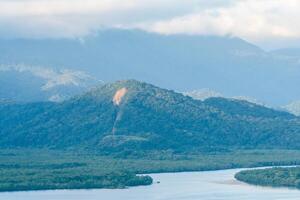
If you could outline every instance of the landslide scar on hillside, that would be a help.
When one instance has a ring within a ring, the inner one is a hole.
[[[123,98],[126,94],[128,90],[126,89],[128,88],[121,88],[123,89],[119,89],[118,92],[117,90],[113,98],[113,103],[118,106],[119,106],[122,101]]]

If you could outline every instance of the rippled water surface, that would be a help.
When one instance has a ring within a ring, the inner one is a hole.
[[[145,186],[119,190],[97,189],[99,190],[63,190],[49,191],[0,193],[0,200],[300,200],[300,190],[296,190],[283,188],[272,188],[252,186],[239,182],[234,179],[234,174],[241,169],[236,169],[234,170],[226,170],[206,172],[171,173],[163,174],[151,174],[155,182],[160,181],[160,184],[156,183],[150,186]]]

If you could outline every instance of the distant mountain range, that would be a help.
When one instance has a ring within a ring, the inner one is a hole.
[[[284,109],[291,113],[295,115],[300,116],[300,101],[295,101],[297,102],[293,102],[285,106],[283,106],[283,110]]]
[[[220,93],[207,88],[202,88],[204,89],[194,90],[190,92],[184,92],[183,94],[187,96],[189,96],[197,100],[201,100],[203,101],[210,98],[219,97],[228,98],[234,100],[238,100],[247,101],[247,102],[271,108],[278,110],[284,111],[288,112],[297,116],[300,116],[300,101],[291,102],[290,104],[278,107],[273,107],[262,102],[254,98],[250,97],[241,96],[227,97]]]
[[[208,99],[208,98],[217,97],[224,97],[221,93],[214,91],[208,88],[203,88],[201,89],[195,90],[187,92],[182,93],[185,94],[183,95],[189,96],[197,100],[203,100],[201,101]]]
[[[108,29],[100,31],[94,35],[83,38],[73,39],[0,39],[0,64],[7,65],[23,64],[30,66],[41,66],[53,69],[68,69],[83,72],[105,82],[133,78],[151,83],[162,87],[179,91],[190,91],[201,88],[209,88],[218,91],[226,96],[242,96],[251,97],[274,107],[285,105],[300,99],[299,89],[300,81],[299,77],[300,73],[299,58],[285,51],[267,52],[252,44],[238,38],[228,37],[187,35],[162,35],[135,30]]]
[[[288,61],[292,61],[291,60],[299,64],[300,64],[300,48],[283,48],[285,49],[280,49],[272,51],[270,53],[276,56],[282,57],[280,58],[283,59],[284,59]]]
[[[183,94],[187,96],[189,96],[193,98],[198,100],[202,100],[202,101],[210,98],[217,97],[229,98],[238,100],[242,100],[259,105],[266,106],[265,104],[261,102],[254,98],[245,96],[241,96],[227,97],[220,93],[207,88],[202,88],[204,89],[195,90],[188,92],[184,92]]]
[[[20,65],[0,65],[0,99],[9,101],[24,102],[49,101],[61,101],[83,92],[90,88],[94,85],[100,84],[101,81],[97,80],[83,71],[64,69],[57,69],[34,66],[23,65],[19,64]]]
[[[7,102],[0,103],[0,147],[68,148],[86,148],[100,150],[104,152],[125,152],[155,150],[188,151],[194,151],[214,149],[243,148],[300,148],[300,119],[288,113],[275,110],[244,101],[221,98],[210,98],[204,101],[197,100],[173,91],[160,88],[147,83],[130,80],[107,84],[97,87],[86,93],[60,103],[54,103],[48,102],[40,103],[18,104]]]

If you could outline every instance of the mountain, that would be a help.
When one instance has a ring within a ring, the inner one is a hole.
[[[282,107],[282,108],[291,113],[295,115],[300,116],[300,101],[296,101],[294,102],[293,102],[287,105]]]
[[[187,92],[182,93],[187,96],[189,96],[197,100],[203,100],[214,97],[222,97],[224,96],[220,93],[212,90],[208,88],[203,88],[201,89],[195,90],[188,92]]]
[[[283,118],[290,119],[294,118],[292,115],[286,112],[280,111],[266,107],[263,106],[258,104],[249,102],[250,101],[236,99],[216,98],[209,98],[204,101],[205,104],[213,107],[223,111],[228,114],[233,115],[237,115],[250,117],[261,118]]]
[[[106,29],[84,38],[72,39],[0,39],[0,60],[2,64],[17,64],[22,63],[26,65],[42,66],[61,69],[65,68],[82,71],[106,82],[132,78],[145,81],[162,87],[179,91],[190,91],[200,88],[210,88],[227,96],[249,96],[272,106],[280,106],[300,98],[298,91],[300,68],[298,62],[292,59],[286,59],[264,50],[239,38],[230,37],[188,35],[163,35],[134,30]]]
[[[284,49],[279,49],[271,51],[270,53],[274,54],[273,55],[281,57],[283,59],[290,60],[294,60],[294,61],[299,63],[300,59],[300,48],[282,48]]]
[[[220,93],[212,90],[208,88],[202,88],[204,89],[195,90],[188,92],[184,92],[183,94],[187,96],[189,96],[197,100],[204,100],[215,97],[219,97],[230,98],[234,100],[234,99],[239,100],[247,101],[254,104],[266,106],[264,103],[260,102],[256,99],[251,97],[243,96],[226,97]]]
[[[61,101],[83,92],[95,85],[101,82],[96,80],[96,79],[82,71],[65,69],[57,69],[34,66],[20,65],[0,65],[0,99],[4,99],[12,101],[21,102],[50,101]]]
[[[87,148],[107,152],[121,152],[161,150],[183,151],[187,152],[212,149],[237,148],[300,148],[300,122],[298,118],[285,112],[281,112],[244,101],[233,100],[222,98],[214,98],[204,101],[196,100],[170,90],[163,89],[146,83],[133,80],[127,80],[104,85],[93,89],[86,93],[60,103],[49,102],[22,104],[6,103],[0,104],[0,147],[24,147],[47,148]]]

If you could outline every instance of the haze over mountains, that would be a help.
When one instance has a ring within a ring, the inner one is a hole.
[[[33,66],[18,64],[20,65],[0,65],[0,99],[11,101],[22,102],[51,101],[61,101],[81,93],[85,91],[91,87],[96,84],[100,84],[102,82],[82,71],[65,69],[58,69],[48,68],[37,66]]]
[[[300,99],[300,93],[298,92],[300,69],[299,63],[297,59],[285,56],[281,51],[273,52],[267,52],[254,45],[250,44],[239,38],[211,36],[171,35],[167,36],[135,30],[127,30],[110,29],[100,31],[95,35],[77,39],[0,39],[0,64],[5,65],[11,65],[20,64],[32,66],[40,66],[57,69],[79,70],[91,75],[97,79],[107,82],[123,79],[133,78],[149,82],[162,87],[184,92],[205,88],[209,88],[228,96],[248,96],[275,107],[281,106]],[[5,82],[5,86],[10,87],[10,83]]]
[[[283,48],[285,49],[280,49],[271,51],[272,54],[279,56],[288,60],[294,60],[294,61],[299,63],[300,61],[300,48]]]

